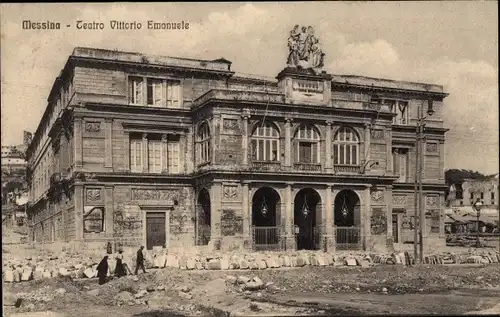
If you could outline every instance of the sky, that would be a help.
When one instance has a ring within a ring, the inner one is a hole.
[[[5,145],[22,143],[22,130],[35,131],[47,104],[46,100],[51,87],[74,47],[79,46],[121,50],[161,55],[208,59],[223,57],[233,62],[232,71],[261,75],[274,78],[285,65],[287,53],[286,39],[294,24],[313,26],[325,53],[325,70],[333,74],[346,74],[441,84],[449,95],[445,100],[445,127],[451,130],[446,133],[445,154],[445,168],[464,168],[490,174],[499,172],[498,37],[498,10],[496,1],[471,1],[395,2],[349,2],[179,3],[19,4],[0,4],[1,30],[1,144]],[[22,20],[61,22],[62,30],[22,30]],[[158,22],[189,22],[189,30],[146,30],[147,20]],[[142,22],[142,30],[111,30],[109,24],[111,20]],[[75,25],[77,20],[105,23],[105,30],[76,30]]]

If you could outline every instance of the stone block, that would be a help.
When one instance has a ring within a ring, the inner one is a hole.
[[[312,255],[309,257],[309,261],[310,265],[314,266],[318,266],[319,264],[317,259],[316,256]]]
[[[291,265],[291,261],[289,256],[287,255],[286,254],[283,258],[284,264],[283,266],[288,267],[292,266]]]
[[[360,262],[360,266],[363,268],[368,268],[372,266],[370,262],[366,260],[361,260]]]
[[[251,279],[249,277],[245,276],[238,276],[237,281],[238,284],[244,284],[248,283]]]
[[[229,260],[224,258],[220,259],[220,262],[221,270],[228,270],[229,268]]]
[[[207,269],[210,270],[221,270],[221,261],[216,259],[212,259],[208,262],[207,263]]]
[[[86,278],[93,278],[96,272],[92,268],[88,268],[86,269],[85,269],[83,273]]]
[[[350,257],[348,258],[347,258],[344,260],[346,265],[349,266],[356,266],[357,264],[356,259],[351,257]]]
[[[31,280],[32,276],[32,272],[33,273],[31,269],[27,269],[23,271],[21,275],[21,281],[27,281]]]
[[[239,269],[240,267],[238,261],[231,261],[229,265],[229,269],[233,270],[235,269]]]
[[[71,275],[69,271],[68,270],[64,268],[60,268],[58,272],[59,276],[60,276],[64,277],[69,276]]]
[[[240,269],[249,269],[249,264],[245,259],[241,259],[239,262],[239,265]]]
[[[164,268],[165,266],[166,260],[166,256],[164,255],[160,255],[156,257],[155,257],[153,261],[153,266],[156,268]]]
[[[43,272],[42,277],[45,278],[51,278],[52,276],[52,275],[51,271],[46,270],[46,271]]]
[[[328,265],[328,261],[326,257],[324,256],[318,256],[317,258],[317,262],[319,266],[326,266]]]
[[[280,256],[279,258],[278,256],[278,263],[280,267],[284,267],[285,266],[285,262],[284,257]]]
[[[260,260],[258,263],[259,270],[260,269],[266,269],[267,267],[267,265],[265,261],[264,260]]]
[[[186,269],[188,270],[192,270],[196,268],[196,263],[194,259],[191,258],[186,261]]]
[[[198,270],[203,270],[204,268],[203,263],[201,262],[195,262],[195,268]]]
[[[4,281],[7,282],[11,283],[14,282],[14,271],[10,270],[5,270],[4,273]]]
[[[175,256],[171,255],[167,255],[166,264],[167,267],[171,267],[178,268],[180,267],[179,259]]]
[[[298,267],[302,267],[307,265],[306,258],[302,257],[297,257],[296,260],[296,266]]]
[[[258,270],[259,268],[259,264],[255,261],[251,261],[253,262],[249,262],[249,268],[252,270]]]

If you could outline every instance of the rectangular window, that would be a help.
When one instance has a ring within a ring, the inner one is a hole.
[[[399,177],[396,181],[397,182],[407,182],[408,180],[408,153],[406,149],[397,149],[399,150],[393,152],[393,169],[396,174],[400,176]]]
[[[399,243],[399,227],[398,214],[392,214],[392,224],[393,238],[393,242],[395,243]]]
[[[143,171],[142,152],[142,139],[132,139],[130,142],[130,168],[131,172],[141,172]]]
[[[178,108],[181,104],[181,82],[178,80],[166,80],[154,78],[147,78],[132,76],[129,79],[129,103],[133,105],[138,105],[154,107]]]
[[[139,77],[130,77],[129,80],[129,102],[132,104],[136,105],[140,105],[144,104],[143,83],[143,79]]]
[[[312,144],[308,142],[299,142],[299,162],[304,163],[312,163]]]
[[[179,173],[179,166],[180,156],[179,158],[180,150],[179,152],[180,145],[178,141],[169,141],[167,146],[168,148],[168,171],[171,173]]]
[[[162,141],[160,140],[148,140],[148,163],[149,173],[161,173],[162,169]]]
[[[397,103],[396,116],[396,124],[401,125],[407,125],[408,123],[408,102],[406,101],[398,101]]]
[[[474,196],[472,192],[470,194],[470,200],[472,201],[474,198]]]
[[[495,194],[496,193],[492,192],[490,194],[491,201],[491,205],[493,205],[495,200]]]
[[[480,199],[483,200],[484,198],[484,194],[482,191],[480,194]]]

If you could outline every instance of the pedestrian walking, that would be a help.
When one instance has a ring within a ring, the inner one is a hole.
[[[144,257],[143,252],[144,246],[141,246],[137,252],[136,261],[135,275],[139,274],[138,273],[139,268],[141,268],[145,274],[146,272],[144,264]]]
[[[97,270],[98,274],[97,275],[99,279],[99,285],[105,284],[106,283],[106,279],[109,267],[108,262],[108,256],[106,255],[97,266]]]
[[[117,254],[116,259],[115,276],[119,278],[126,275],[125,266],[124,268],[123,259],[123,250],[120,249]]]

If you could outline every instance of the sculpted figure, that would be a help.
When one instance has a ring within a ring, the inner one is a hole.
[[[308,43],[307,45],[309,54],[309,58],[310,66],[313,68],[319,68],[323,67],[324,63],[323,58],[324,60],[324,54],[321,49],[319,42],[319,39],[315,36],[314,31],[314,30],[310,25],[308,28]]]
[[[290,66],[297,66],[298,64],[299,59],[298,44],[298,39],[300,34],[299,31],[299,25],[295,25],[293,29],[290,31],[290,35],[288,39],[289,54],[287,60],[287,64]]]

